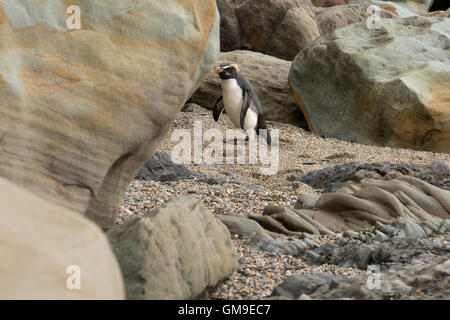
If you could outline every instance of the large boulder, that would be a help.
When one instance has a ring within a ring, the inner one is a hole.
[[[107,233],[115,253],[118,258],[126,285],[126,293],[127,299],[193,299],[199,297],[206,288],[214,287],[218,282],[228,277],[237,266],[237,257],[227,228],[198,200],[186,198],[172,198],[159,208],[153,210],[147,215],[143,217],[134,216],[128,219],[122,224],[113,226]]]
[[[118,264],[107,239],[101,229],[92,222],[75,212],[42,199],[5,179],[0,177],[0,210],[2,217],[0,221],[0,299],[124,299],[124,288],[121,273]]]
[[[365,144],[416,149],[446,153],[450,153],[450,93],[448,85],[450,78],[450,19],[412,17],[403,19],[382,19],[382,27],[378,29],[368,29],[365,22],[349,25],[320,38],[312,45],[299,53],[293,62],[289,75],[289,82],[294,95],[308,122],[310,129],[316,133]]]
[[[366,21],[370,14],[368,10],[369,4],[355,4],[353,5],[338,5],[327,8],[315,8],[316,19],[320,34],[323,35],[327,34],[335,30],[346,26],[350,24],[362,21]],[[380,17],[385,18],[397,18],[397,15],[384,9],[380,9]]]
[[[221,37],[222,51],[230,51],[240,49],[247,49],[263,53],[283,59],[291,61],[299,51],[307,46],[320,35],[315,20],[313,8],[310,0],[259,0],[261,1],[218,0],[218,5],[222,19],[221,26]]]
[[[81,30],[68,30],[66,11],[67,0],[24,1],[2,0],[0,7],[0,175],[35,192],[44,198],[86,215],[105,229],[111,226],[121,191],[129,183],[140,164],[152,155],[180,109],[218,59],[219,49],[219,18],[214,0],[173,1],[169,0],[144,0],[100,1],[80,0],[76,2],[81,10]]]
[[[225,52],[220,54],[220,61],[225,61],[239,64],[241,72],[249,81],[261,101],[264,113],[266,119],[276,121],[297,125],[306,128],[306,122],[293,97],[288,85],[288,75],[291,62],[280,59],[259,53],[245,50],[239,50],[231,52]],[[222,95],[220,78],[215,73],[211,71],[206,79],[190,99],[190,101],[211,109],[218,98]]]

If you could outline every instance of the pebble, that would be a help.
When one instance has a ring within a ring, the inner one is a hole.
[[[258,165],[246,165],[230,164],[197,166],[193,164],[185,165],[188,169],[197,171],[215,179],[210,181],[221,184],[208,184],[208,181],[190,180],[181,180],[167,183],[139,180],[133,180],[121,199],[116,222],[118,223],[134,215],[143,215],[156,208],[173,196],[186,196],[198,198],[215,214],[262,214],[263,208],[269,205],[292,208],[302,194],[307,193],[317,198],[321,191],[299,182],[287,180],[293,174],[302,174],[351,161],[379,162],[384,161],[404,163],[429,164],[436,161],[449,161],[450,155],[419,151],[377,147],[348,142],[332,138],[323,138],[297,127],[287,124],[267,121],[269,129],[276,128],[280,130],[279,168],[277,174],[270,176],[262,175]],[[247,239],[233,236],[232,240],[239,258],[239,268],[229,278],[210,292],[209,299],[259,299],[268,298],[275,286],[291,275],[327,272],[344,276],[359,275],[364,276],[366,271],[357,269],[325,264],[319,265],[309,265],[295,257],[255,250],[246,245]],[[171,140],[172,130],[179,128],[192,130],[194,121],[199,120],[203,121],[205,127],[218,129],[223,132],[233,126],[226,116],[215,122],[212,117],[212,112],[191,103],[186,111],[178,114],[175,125],[162,140],[159,151],[170,153],[177,142]],[[280,241],[297,241],[301,238],[312,240],[317,246],[342,239],[342,234],[326,236],[313,236],[305,233],[302,237],[294,238],[280,236]],[[377,230],[387,235],[400,230],[388,226],[378,226]],[[450,222],[441,227],[442,231],[448,230]]]

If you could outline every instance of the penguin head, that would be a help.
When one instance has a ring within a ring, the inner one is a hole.
[[[219,66],[215,68],[214,72],[218,74],[221,79],[235,79],[240,71],[239,66],[236,64],[232,64],[227,62],[223,62]]]

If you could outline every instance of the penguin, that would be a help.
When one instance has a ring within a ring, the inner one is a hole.
[[[220,115],[224,109],[234,126],[245,131],[250,141],[252,141],[260,134],[259,129],[266,129],[262,135],[269,145],[271,142],[271,138],[268,132],[260,101],[246,78],[240,72],[239,65],[224,62],[214,69],[214,72],[218,74],[221,79],[222,95],[217,101],[213,108],[213,116],[215,121],[218,121]]]

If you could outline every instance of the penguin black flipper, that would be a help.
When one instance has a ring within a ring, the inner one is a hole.
[[[243,104],[241,109],[240,118],[240,126],[244,131],[244,126],[245,118],[247,114],[248,109],[250,108],[251,102],[250,94],[248,90],[244,88],[243,87],[242,93],[243,97]]]
[[[220,115],[224,109],[223,96],[220,96],[216,102],[213,108],[213,117],[216,122],[218,121]]]

